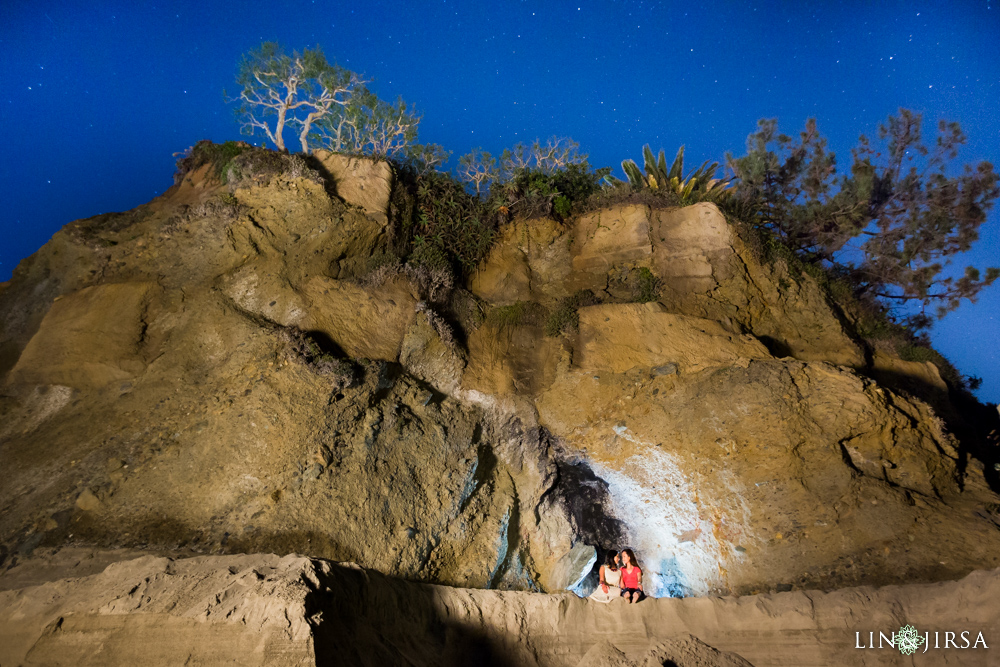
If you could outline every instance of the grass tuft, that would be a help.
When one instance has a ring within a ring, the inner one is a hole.
[[[599,304],[601,300],[590,290],[581,290],[571,296],[561,300],[555,310],[549,315],[544,328],[545,335],[552,337],[567,332],[576,331],[579,326],[579,318],[578,309],[582,307]]]

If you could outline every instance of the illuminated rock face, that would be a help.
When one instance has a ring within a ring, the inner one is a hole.
[[[721,504],[705,498],[700,506],[697,485],[685,475],[683,465],[670,454],[658,448],[645,453],[634,455],[611,466],[595,465],[595,472],[607,482],[612,501],[610,510],[626,527],[625,541],[641,556],[640,566],[644,571],[645,587],[653,597],[681,597],[707,594],[723,586],[725,565],[730,567],[739,560],[733,550],[732,539],[749,544],[756,542],[756,532],[752,526],[745,496],[747,490],[729,474],[730,494]]]
[[[628,541],[637,551],[659,593],[702,594],[720,590],[755,590],[769,578],[775,584],[830,577],[831,563],[881,547],[881,556],[857,564],[869,577],[888,579],[918,569],[924,552],[911,546],[917,540],[930,541],[940,526],[926,526],[922,520],[937,494],[959,497],[951,490],[959,457],[952,439],[940,431],[926,405],[893,397],[849,371],[821,363],[761,359],[684,374],[654,375],[648,368],[619,373],[568,369],[538,400],[540,422],[563,443],[563,456],[585,461],[608,486],[611,514],[622,522]]]
[[[359,563],[392,575],[452,585],[585,593],[596,584],[594,566],[608,548],[636,550],[650,593],[670,595],[939,579],[993,564],[1000,547],[1000,501],[928,404],[882,387],[864,374],[933,385],[938,406],[948,404],[940,378],[931,367],[876,356],[871,367],[817,284],[781,263],[762,265],[712,204],[663,211],[627,205],[589,213],[574,222],[516,221],[499,230],[497,246],[468,284],[443,300],[405,271],[368,276],[372,258],[385,254],[394,233],[387,214],[392,172],[357,159],[321,156],[335,181],[281,176],[228,189],[196,171],[163,196],[131,212],[72,223],[21,265],[0,293],[0,470],[0,559],[20,558],[37,547],[81,540],[104,545],[153,545],[166,551],[299,553]],[[559,337],[544,335],[545,318],[584,288],[594,296]],[[498,323],[490,309],[521,303],[527,316]],[[637,286],[660,286],[652,302]],[[462,307],[488,317],[459,317]]]
[[[643,205],[620,206],[586,214],[568,225],[549,220],[515,221],[499,231],[499,241],[470,282],[471,291],[497,305],[529,300],[549,305],[579,290],[589,289],[619,301],[630,301],[634,294],[627,281],[636,270],[647,269],[661,282],[658,299],[669,313],[703,318],[755,335],[784,356],[861,367],[865,365],[864,355],[813,279],[790,270],[783,262],[768,266],[758,261],[715,206],[703,203],[680,209],[655,210]]]
[[[385,161],[374,161],[365,158],[342,155],[323,150],[316,150],[313,155],[324,171],[323,175],[332,186],[338,196],[350,205],[359,207],[368,215],[386,223],[390,197],[393,185],[393,174],[391,166]]]
[[[539,424],[552,438],[556,457],[590,471],[595,479],[587,484],[560,474],[557,488],[601,487],[600,508],[618,529],[597,531],[598,518],[570,520],[578,535],[603,548],[634,547],[653,591],[661,595],[688,595],[861,581],[899,581],[928,576],[944,562],[994,563],[969,535],[998,540],[996,528],[955,512],[956,524],[927,519],[952,513],[940,503],[994,503],[979,469],[966,479],[976,488],[958,492],[962,456],[954,439],[926,403],[889,392],[853,370],[864,365],[860,352],[814,282],[802,276],[791,282],[786,265],[759,265],[713,206],[699,205],[680,210],[658,211],[633,206],[592,213],[566,228],[548,222],[511,224],[472,289],[492,298],[504,290],[491,276],[518,275],[504,303],[527,300],[549,305],[578,288],[593,289],[605,299],[604,304],[580,308],[578,332],[560,339],[544,338],[536,322],[496,332],[487,326],[476,332],[463,386],[531,403]],[[665,286],[658,303],[624,303],[618,277],[646,266]],[[931,561],[924,544],[947,550],[948,557]],[[955,551],[944,542],[964,545]]]
[[[10,374],[13,383],[32,385],[61,385],[82,389],[99,388],[110,383],[131,380],[142,373],[146,365],[142,353],[142,340],[149,315],[147,311],[156,284],[131,282],[87,287],[54,302]]]

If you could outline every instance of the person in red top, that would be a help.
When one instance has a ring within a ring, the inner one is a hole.
[[[634,553],[631,549],[624,549],[621,553],[623,561],[623,565],[621,569],[621,595],[625,597],[630,603],[638,602],[643,596],[642,583],[642,571],[637,562]]]

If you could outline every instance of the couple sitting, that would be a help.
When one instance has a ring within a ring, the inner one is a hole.
[[[600,585],[589,598],[596,601],[607,603],[616,598],[623,597],[630,603],[638,602],[644,595],[642,588],[642,572],[631,549],[625,549],[620,553],[613,550],[608,552],[605,563],[599,569]]]

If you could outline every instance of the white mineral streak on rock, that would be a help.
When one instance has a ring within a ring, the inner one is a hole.
[[[720,541],[717,528],[723,526],[736,533],[749,533],[749,511],[737,481],[723,471],[719,472],[730,494],[724,507],[702,499],[698,500],[696,485],[683,472],[675,456],[652,445],[643,455],[632,456],[613,468],[598,462],[590,462],[595,473],[608,483],[614,516],[625,523],[629,544],[634,550],[644,573],[644,590],[654,597],[704,595],[725,584],[724,571],[728,564],[743,557],[731,545]],[[622,437],[632,438],[622,429]]]
[[[583,563],[574,579],[573,583],[567,587],[567,589],[585,598],[583,585],[597,562],[598,556],[597,550],[590,546],[589,558]]]

